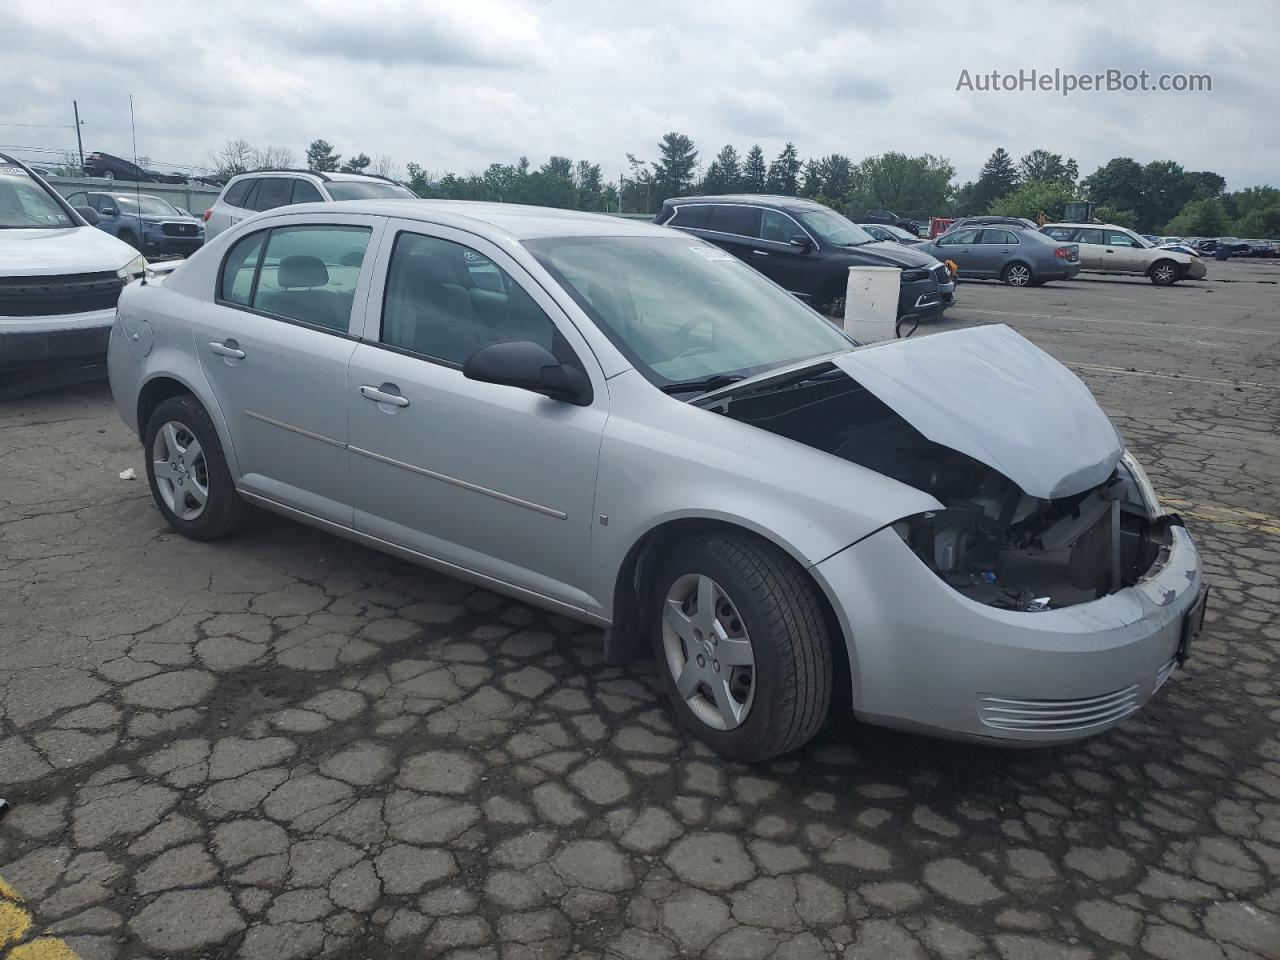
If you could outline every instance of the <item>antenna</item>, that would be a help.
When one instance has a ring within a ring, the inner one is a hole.
[[[133,95],[129,94],[133,158],[134,166],[139,169],[136,138],[136,125],[134,115]],[[135,175],[135,194],[139,227],[139,232],[142,232],[141,221],[142,210],[140,184]],[[144,239],[140,235],[139,242]],[[142,281],[145,285],[145,275]]]

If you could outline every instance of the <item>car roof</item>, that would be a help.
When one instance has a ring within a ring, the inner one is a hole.
[[[788,196],[753,194],[728,194],[724,195],[715,195],[676,197],[664,201],[664,205],[678,205],[682,203],[739,203],[775,207],[782,209],[796,209],[829,210],[825,205],[803,198]]]
[[[1086,223],[1064,222],[1045,223],[1044,227],[1063,227],[1084,228],[1111,229],[1122,230],[1132,232],[1131,228],[1124,227],[1120,225],[1107,223]]]
[[[606,214],[515,204],[475,201],[422,199],[356,200],[292,205],[276,208],[268,213],[280,216],[307,213],[332,215],[336,207],[344,213],[361,214],[455,226],[475,232],[476,225],[483,225],[498,233],[519,241],[550,237],[597,236],[627,237],[662,236],[690,239],[688,234],[654,224],[646,220],[632,220]]]

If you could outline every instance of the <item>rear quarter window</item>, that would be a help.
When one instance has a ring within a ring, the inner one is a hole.
[[[251,179],[247,179],[239,181],[228,188],[223,198],[223,202],[233,206],[244,207],[249,191],[256,181]]]

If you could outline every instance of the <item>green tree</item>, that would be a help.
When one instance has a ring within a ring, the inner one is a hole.
[[[794,144],[788,140],[781,152],[769,166],[766,179],[766,189],[768,193],[786,196],[797,196],[800,186],[799,180],[802,164]]]
[[[1143,167],[1130,157],[1118,157],[1109,161],[1084,180],[1082,184],[1089,200],[1099,206],[1108,206],[1114,209],[1139,211],[1144,189]]]
[[[1079,171],[1074,160],[1070,158],[1064,159],[1062,155],[1042,149],[1034,149],[1022,157],[1018,165],[1019,180],[1024,181],[1060,181],[1074,183]]]
[[[986,211],[977,205],[976,195],[977,185],[974,181],[968,181],[955,190],[950,210],[955,216],[967,216]]]
[[[755,144],[749,150],[743,165],[742,176],[742,190],[747,193],[758,194],[765,192],[767,172],[763,152],[759,145]]]
[[[1106,205],[1094,207],[1094,218],[1101,222],[1111,224],[1128,227],[1132,229],[1137,229],[1138,215],[1132,210],[1116,210]]]
[[[599,164],[593,164],[582,159],[577,164],[575,169],[574,180],[578,195],[577,202],[578,209],[593,211],[603,210],[603,188],[601,168]]]
[[[664,135],[659,145],[660,160],[652,164],[653,174],[654,200],[659,203],[668,198],[689,193],[693,184],[698,154],[693,142],[687,135],[673,130]]]
[[[1163,227],[1166,234],[1181,236],[1220,236],[1227,230],[1229,219],[1222,200],[1216,197],[1208,197],[1190,202]]]
[[[713,195],[732,193],[739,191],[742,178],[741,161],[735,148],[730,144],[722,148],[708,167],[703,179],[700,192]]]
[[[351,156],[340,168],[342,172],[353,173],[362,173],[369,167],[372,162],[371,158],[363,153]]]
[[[637,158],[632,153],[626,153],[629,175],[622,178],[621,202],[622,209],[635,212],[653,213],[653,192],[654,178],[649,164]]]
[[[853,164],[849,157],[839,154],[831,154],[810,161],[805,165],[803,186],[801,192],[803,196],[814,198],[821,196],[831,199],[839,198],[838,202],[842,203],[852,184]]]
[[[904,216],[926,214],[946,208],[955,171],[947,159],[930,154],[911,156],[896,152],[866,158],[852,168],[849,198],[850,209],[856,216],[869,209],[888,209]]]
[[[306,160],[308,169],[318,171],[327,172],[336,171],[339,167],[340,155],[333,152],[333,148],[330,143],[322,139],[315,139],[309,145],[306,152]]]
[[[972,192],[972,207],[977,210],[986,210],[994,200],[1009,194],[1018,185],[1018,176],[1011,155],[1001,146],[996,149],[984,164]]]
[[[415,162],[410,161],[406,166],[407,181],[406,186],[420,197],[428,197],[433,196],[433,178],[425,169]]]
[[[992,202],[988,212],[995,215],[1023,217],[1034,220],[1042,211],[1051,219],[1058,219],[1062,216],[1065,204],[1074,198],[1075,191],[1071,185],[1060,181],[1032,181],[1021,185],[1008,195]]]

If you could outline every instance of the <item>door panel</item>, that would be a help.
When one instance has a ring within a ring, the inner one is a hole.
[[[228,425],[241,474],[238,483],[243,489],[349,527],[353,521],[347,448],[347,366],[357,341],[347,333],[353,303],[368,291],[368,271],[358,262],[339,262],[325,251],[338,248],[334,237],[346,238],[343,248],[363,250],[371,238],[372,220],[346,217],[349,223],[324,227],[285,224],[241,239],[229,251],[220,276],[219,302],[202,304],[190,320],[203,369]]]
[[[586,592],[597,461],[607,412],[607,387],[583,341],[554,304],[504,252],[471,234],[436,226],[428,238],[415,223],[386,244],[377,273],[381,279],[369,302],[369,317],[382,317],[365,331],[386,344],[360,343],[351,359],[347,398],[355,527],[361,531],[526,590],[595,612],[600,604]],[[534,340],[581,366],[592,380],[595,398],[589,407],[562,403],[524,390],[467,380],[460,362],[481,345],[501,340]]]
[[[943,258],[953,260],[959,268],[961,278],[980,278],[990,275],[982,272],[982,259],[977,242],[980,230],[975,228],[963,228],[952,235],[939,238],[937,245]]]
[[[1109,269],[1106,258],[1103,233],[1100,229],[1086,228],[1079,231],[1077,242],[1080,248],[1081,269],[1098,271]]]
[[[760,239],[751,245],[749,261],[751,265],[786,289],[807,299],[814,288],[818,266],[815,248],[803,249],[790,244],[790,237],[797,235],[807,235],[795,221],[778,210],[761,209]]]

